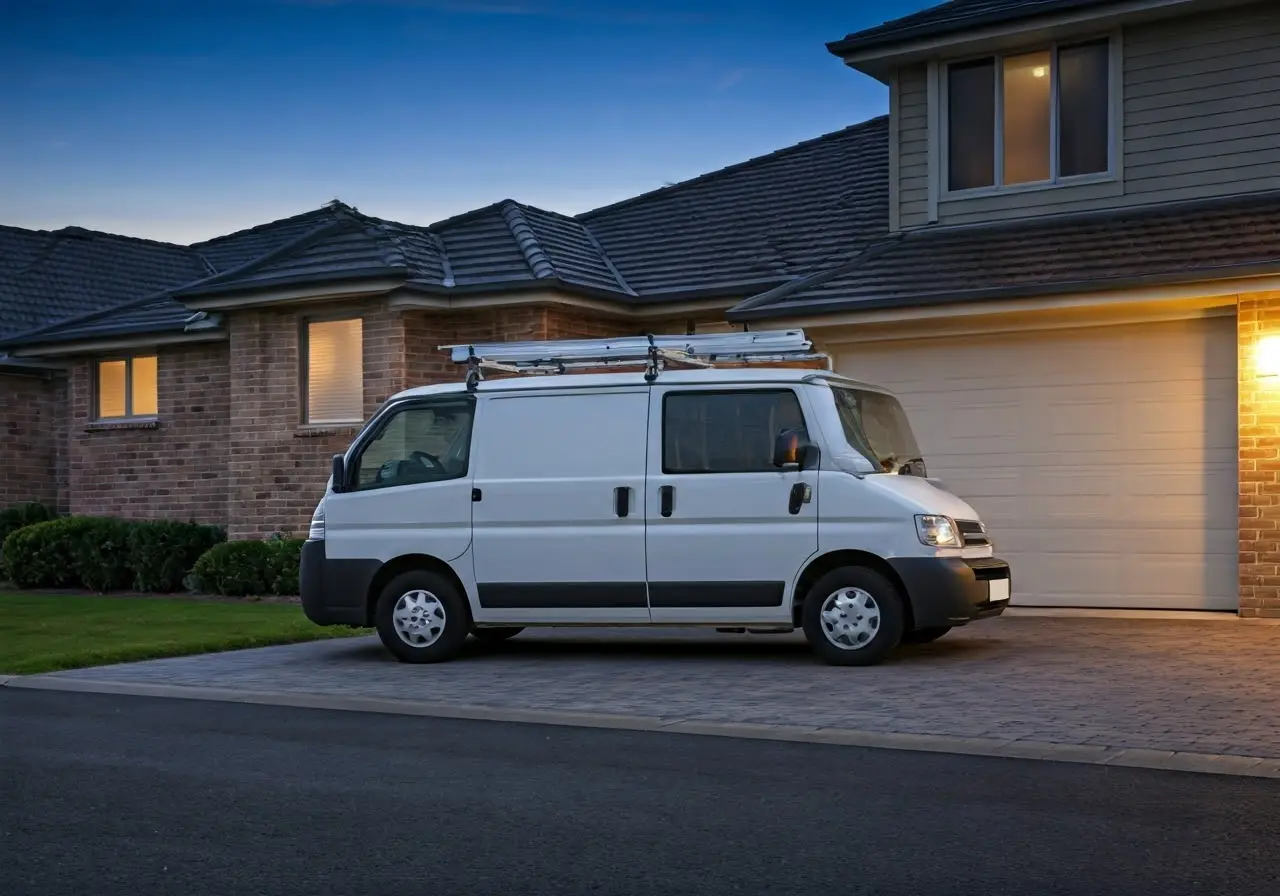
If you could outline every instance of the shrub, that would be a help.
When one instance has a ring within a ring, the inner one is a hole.
[[[272,549],[272,573],[271,589],[273,594],[281,596],[297,596],[300,592],[299,571],[303,541],[298,539],[281,539],[267,542]]]
[[[212,547],[225,541],[225,533],[218,527],[197,524],[166,521],[135,523],[128,534],[129,564],[133,577],[132,584],[138,591],[168,593],[182,590],[187,575],[201,556]]]
[[[13,531],[36,523],[48,521],[56,518],[56,513],[46,506],[38,502],[27,502],[9,506],[0,511],[0,544],[2,544]]]
[[[14,531],[5,539],[3,549],[4,563],[10,580],[18,587],[31,588],[69,587],[80,583],[76,547],[82,537],[100,521],[92,518],[72,517],[35,523]]]
[[[99,592],[127,589],[132,585],[134,578],[129,542],[130,533],[134,528],[145,524],[109,518],[82,518],[76,522],[81,523],[69,540],[76,580],[85,588]]]
[[[290,596],[298,594],[298,570],[302,541],[293,539],[274,539],[267,541],[245,541],[223,542],[212,547],[197,560],[192,571],[192,583],[196,590],[225,596],[274,595]]]

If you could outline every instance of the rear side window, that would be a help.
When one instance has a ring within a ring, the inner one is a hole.
[[[784,430],[799,430],[802,439],[807,438],[807,430],[798,397],[792,389],[672,392],[665,396],[663,404],[663,472],[672,474],[775,472],[771,462],[774,439]]]
[[[406,406],[386,419],[372,438],[363,445],[356,458],[352,477],[357,491],[456,479],[467,476],[474,404],[469,398]]]

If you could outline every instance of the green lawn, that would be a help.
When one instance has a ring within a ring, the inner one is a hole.
[[[346,627],[318,627],[306,619],[300,606],[281,603],[129,597],[0,593],[0,674],[27,674],[154,658],[203,653],[346,636],[362,633]]]

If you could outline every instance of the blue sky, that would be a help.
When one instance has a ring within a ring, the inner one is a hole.
[[[887,89],[844,66],[822,46],[845,33],[931,5],[925,0],[225,0],[0,0],[0,223],[51,229],[69,224],[179,242],[198,240],[314,208],[336,197],[373,215],[423,224],[507,197],[572,214],[834,130],[887,111]]]

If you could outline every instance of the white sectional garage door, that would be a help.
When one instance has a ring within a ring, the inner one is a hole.
[[[908,411],[931,473],[975,506],[992,532],[998,554],[1012,563],[1017,604],[1042,606],[1231,610],[1237,608],[1236,340],[1233,316],[1195,320],[843,346],[834,351],[838,372],[895,390]]]

